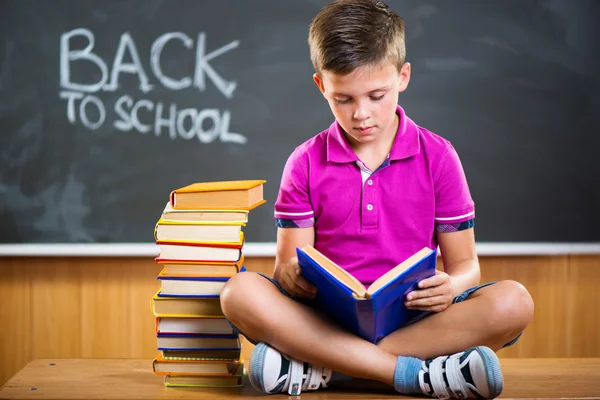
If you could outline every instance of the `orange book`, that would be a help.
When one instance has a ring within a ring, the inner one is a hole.
[[[240,364],[240,360],[235,361],[225,360],[165,360],[161,354],[158,354],[153,363],[153,373],[161,375],[173,374],[182,375],[194,375],[217,376],[229,376],[235,373]]]
[[[263,180],[245,180],[239,181],[207,182],[195,183],[172,191],[170,197],[170,202],[173,209],[205,209],[209,208],[216,209],[234,209],[250,210],[266,202],[263,197],[263,184],[267,181]]]

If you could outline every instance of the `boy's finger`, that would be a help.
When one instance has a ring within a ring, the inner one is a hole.
[[[295,281],[296,285],[306,292],[312,294],[316,294],[316,287],[311,284],[304,278],[300,276],[298,276]]]
[[[289,294],[294,295],[294,286],[292,279],[287,276],[283,274],[282,273],[279,280],[279,284],[283,290]]]
[[[436,313],[444,310],[445,309],[444,306],[440,305],[435,305],[437,306],[425,307],[409,307],[409,309],[414,310],[416,310],[428,312],[434,312]]]
[[[291,280],[285,281],[281,280],[280,284],[285,291],[288,295],[296,297],[301,298],[306,296],[305,292],[300,290],[300,288],[295,285]]]
[[[411,292],[406,296],[406,300],[409,301],[418,299],[434,297],[438,294],[434,287],[429,287],[429,288],[417,290]]]
[[[310,292],[304,290],[301,286],[297,285],[296,279],[301,278],[294,275],[291,276],[287,275],[282,275],[279,282],[282,287],[285,291],[287,293],[292,296],[300,298],[312,298],[315,296]]]
[[[311,299],[315,297],[315,294],[312,293],[305,290],[299,286],[295,286],[292,290],[292,292],[287,293],[291,294],[296,297],[301,298]]]
[[[289,292],[288,290],[288,294],[297,298],[310,298],[312,295],[304,291],[297,287],[293,289],[292,288]]]
[[[430,297],[417,299],[405,302],[406,308],[421,307],[432,307],[443,304],[447,303],[447,299],[446,296],[438,295],[440,296],[436,296]]]
[[[428,298],[446,294],[443,286],[432,286],[424,289],[418,289],[407,294],[406,299],[408,301],[423,298]]]
[[[420,281],[418,284],[418,288],[421,289],[437,286],[441,285],[443,283],[443,279],[444,278],[439,275],[435,275],[435,276],[430,277]]]

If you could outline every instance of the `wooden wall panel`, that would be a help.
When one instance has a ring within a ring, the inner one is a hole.
[[[566,292],[564,284],[567,280],[568,259],[566,256],[556,257],[500,258],[493,257],[485,258],[480,261],[482,268],[482,282],[512,279],[518,281],[528,289],[535,303],[535,308],[533,321],[516,344],[499,352],[500,357],[534,357],[538,356],[553,357],[565,357],[564,344],[567,338],[563,323],[565,319],[566,308],[564,304]],[[551,325],[554,329],[548,329]]]
[[[599,357],[600,351],[600,257],[586,256],[584,257],[571,257],[569,267],[567,271],[566,302],[567,307],[565,321],[557,321],[558,325],[562,322],[567,334],[566,352],[568,356],[591,357]]]
[[[555,257],[528,257],[524,258],[496,257],[488,257],[481,260],[482,272],[482,281],[510,279],[518,281],[528,289],[535,303],[535,309],[533,321],[517,344],[500,352],[500,357],[599,357],[600,351],[597,336],[600,329],[600,321],[597,309],[600,305],[597,288],[600,283],[600,256],[557,256]]]
[[[161,267],[148,258],[15,258],[0,258],[0,317],[4,325],[0,332],[0,383],[4,382],[30,360],[38,358],[151,358],[155,356],[156,340],[154,332],[154,319],[150,307],[150,300],[160,284],[155,279]],[[512,279],[521,282],[530,290],[536,304],[534,320],[518,344],[499,353],[500,357],[600,357],[600,345],[597,340],[597,334],[600,330],[600,318],[597,309],[600,304],[600,297],[597,289],[600,284],[600,256],[558,256],[554,257],[485,257],[480,260],[482,268],[482,281]],[[245,266],[250,270],[272,274],[273,258],[248,258]],[[252,347],[245,344],[243,354],[248,358]]]
[[[126,259],[109,260],[105,259],[97,259],[91,264],[85,267],[85,276],[81,283],[82,324],[81,331],[86,340],[83,345],[81,357],[92,358],[100,358],[107,354],[119,354],[124,358],[147,357],[154,356],[155,351],[149,352],[156,346],[156,339],[154,335],[154,318],[151,312],[150,300],[160,285],[155,279],[161,268],[151,260],[138,259],[133,262]]]
[[[28,362],[33,359],[30,333],[32,332],[31,282],[30,278],[33,274],[33,268],[28,263],[6,263],[0,256],[0,320],[2,324],[0,331],[0,384],[4,384],[8,379]]]
[[[139,357],[152,358],[156,356],[157,352],[156,347],[155,318],[151,310],[151,299],[160,287],[160,283],[155,279],[162,268],[151,260],[147,262],[140,260],[138,264],[123,263],[123,268],[128,268],[128,282],[127,295],[128,299],[127,303],[128,307],[127,313],[129,320],[130,331],[127,337],[128,357],[135,358]]]
[[[32,330],[29,334],[33,358],[56,357],[73,358],[81,355],[82,344],[85,340],[81,333],[82,320],[81,295],[82,287],[81,282],[82,276],[85,272],[70,260],[52,259],[39,259],[32,260],[33,273],[30,277],[32,286],[31,299]]]

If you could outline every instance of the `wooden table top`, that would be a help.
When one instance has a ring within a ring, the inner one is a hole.
[[[163,386],[162,377],[152,374],[151,359],[41,359],[30,362],[0,389],[0,399],[193,399],[197,400],[212,399],[236,399],[253,398],[264,395],[255,391],[246,380],[245,388],[168,388]],[[600,358],[562,359],[501,359],[505,381],[505,387],[501,398],[526,399],[550,399],[563,398],[600,399]],[[387,386],[376,382],[357,381],[324,390],[302,393],[302,398],[315,399],[404,399]],[[272,400],[291,397],[286,395],[267,396]]]

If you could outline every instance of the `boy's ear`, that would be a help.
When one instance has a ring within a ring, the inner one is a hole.
[[[402,66],[400,72],[400,83],[398,89],[399,93],[405,91],[409,83],[411,75],[411,66],[409,62],[405,62]]]
[[[317,73],[314,73],[313,75],[313,79],[316,84],[321,92],[323,95],[324,93],[324,87],[322,79],[321,79]]]

